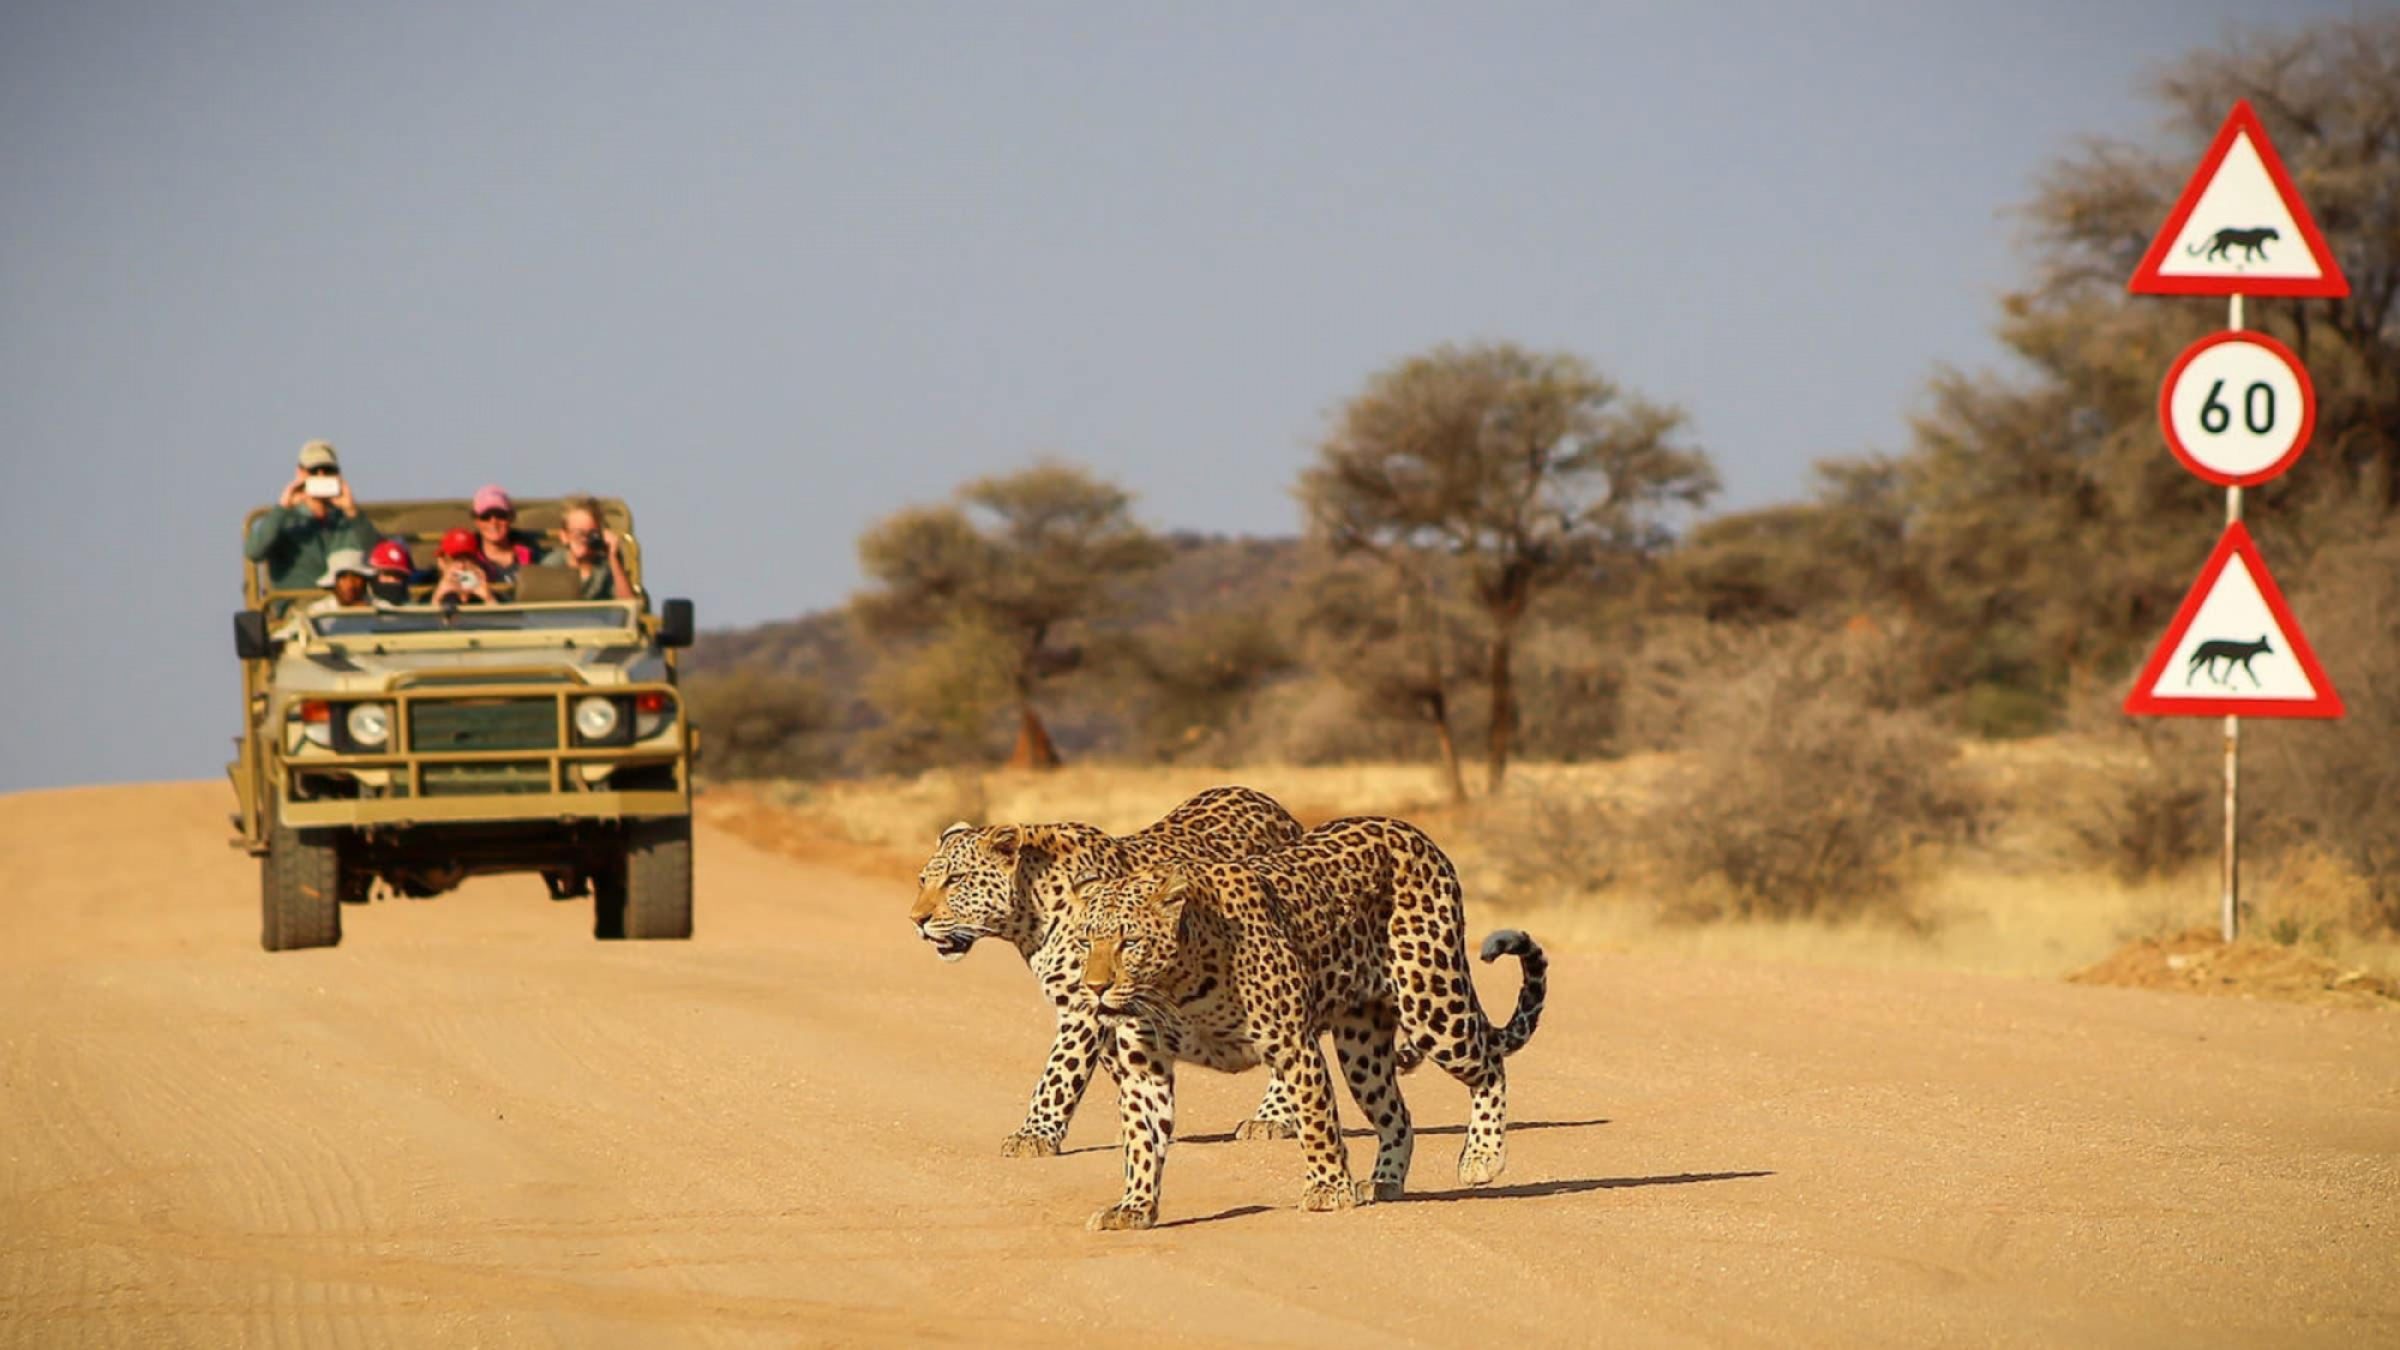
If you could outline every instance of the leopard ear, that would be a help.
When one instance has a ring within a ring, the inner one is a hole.
[[[1020,830],[1013,826],[1000,826],[990,829],[984,841],[989,850],[1004,863],[1014,866],[1018,858],[1020,842]]]
[[[965,832],[971,832],[975,827],[966,821],[962,820],[953,823],[946,827],[940,832],[937,842],[946,843],[955,835]]]
[[[1199,879],[1187,868],[1181,864],[1170,864],[1162,872],[1158,886],[1153,892],[1154,902],[1171,923],[1179,922],[1185,903],[1199,889]]]

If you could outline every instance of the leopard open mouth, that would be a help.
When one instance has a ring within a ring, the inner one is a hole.
[[[964,957],[976,940],[976,935],[953,930],[937,934],[926,934],[925,938],[944,961],[955,961]]]

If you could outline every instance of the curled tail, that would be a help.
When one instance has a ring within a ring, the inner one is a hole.
[[[1547,959],[1538,944],[1522,930],[1502,929],[1489,935],[1480,947],[1479,958],[1488,964],[1503,955],[1516,956],[1521,962],[1521,988],[1513,1015],[1507,1024],[1493,1029],[1492,1038],[1495,1048],[1503,1055],[1514,1054],[1531,1038],[1538,1026],[1545,1002],[1547,982]]]
[[[1522,984],[1514,1012],[1508,1024],[1491,1028],[1491,1045],[1503,1056],[1515,1053],[1531,1038],[1538,1026],[1546,998],[1547,959],[1538,944],[1522,930],[1504,929],[1488,935],[1478,954],[1487,964],[1506,954],[1520,958],[1522,969]],[[1401,1073],[1412,1073],[1423,1062],[1425,1052],[1409,1038],[1403,1035],[1396,1046],[1396,1066]]]

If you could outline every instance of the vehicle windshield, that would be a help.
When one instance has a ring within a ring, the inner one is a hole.
[[[417,605],[329,612],[312,618],[315,633],[328,638],[380,636],[398,634],[458,632],[537,632],[605,628],[630,629],[635,623],[630,603],[529,606],[525,607],[482,605],[440,607]]]

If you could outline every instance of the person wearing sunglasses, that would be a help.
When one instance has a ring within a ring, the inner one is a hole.
[[[493,588],[504,595],[513,589],[519,568],[535,561],[534,540],[520,535],[514,528],[515,512],[510,495],[499,486],[486,484],[473,495],[472,506],[480,547],[477,558]]]
[[[294,476],[283,490],[276,506],[261,513],[251,524],[245,540],[245,557],[267,565],[270,590],[295,590],[315,587],[327,572],[331,554],[342,549],[366,550],[376,543],[380,534],[357,506],[331,443],[312,439],[301,448]]]

